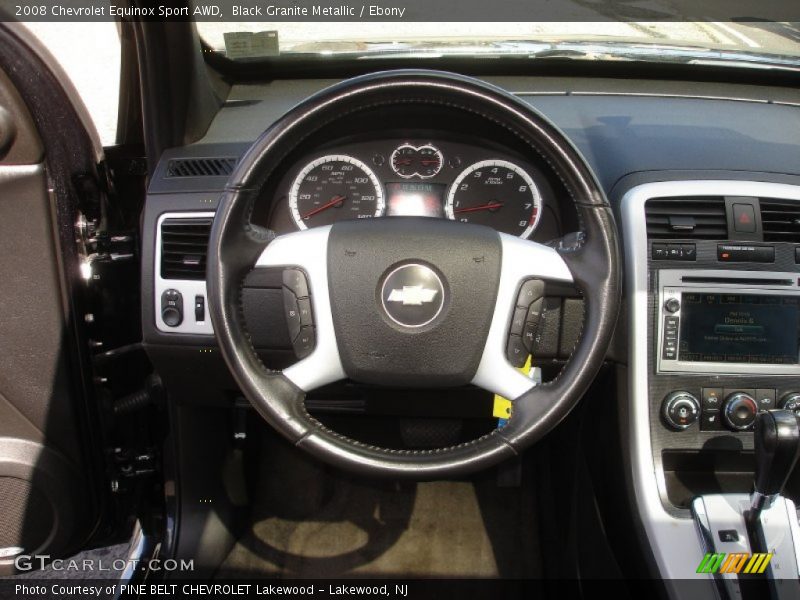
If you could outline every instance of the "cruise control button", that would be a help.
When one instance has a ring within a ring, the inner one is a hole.
[[[531,305],[531,303],[541,298],[544,294],[544,290],[545,286],[544,281],[537,279],[531,279],[524,282],[521,286],[517,301],[517,306],[526,308]]]
[[[511,322],[510,329],[510,334],[519,335],[522,333],[526,320],[527,308],[517,307],[514,311]]]
[[[293,340],[298,336],[301,326],[301,319],[297,299],[292,291],[286,288],[283,289],[284,311],[289,332],[290,339]]]
[[[526,322],[522,334],[522,340],[523,344],[529,353],[532,352],[534,342],[535,342],[537,330],[538,330],[538,322]]]
[[[544,302],[544,298],[540,298],[535,301],[529,306],[526,317],[526,321],[530,323],[537,324],[540,318],[543,307]]]
[[[315,332],[313,327],[305,326],[307,327],[302,327],[293,345],[296,354],[298,358],[304,358],[310,354],[313,350],[315,345]]]
[[[528,355],[528,351],[519,335],[510,335],[508,339],[507,350],[507,357],[513,366],[518,367],[524,366],[527,360]]]
[[[309,298],[304,298],[297,301],[297,302],[301,325],[312,325],[313,323],[312,312],[311,307],[311,303]]]
[[[308,284],[304,273],[297,269],[285,269],[282,276],[283,284],[294,293],[297,298],[304,298],[309,296]]]

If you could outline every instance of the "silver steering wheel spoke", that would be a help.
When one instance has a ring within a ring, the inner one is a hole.
[[[334,329],[329,295],[327,257],[328,242],[331,226],[323,226],[278,237],[267,246],[256,261],[256,267],[275,267],[298,268],[306,273],[314,321],[316,345],[310,354],[283,371],[284,376],[302,390],[306,392],[345,378]]]
[[[537,279],[567,283],[573,283],[573,277],[566,263],[554,248],[500,233],[502,247],[501,270],[497,298],[493,317],[481,359],[472,383],[486,390],[512,400],[517,398],[535,386],[534,382],[511,364],[506,356],[510,327],[520,286],[527,279]]]

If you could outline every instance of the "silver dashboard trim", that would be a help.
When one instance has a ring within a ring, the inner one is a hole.
[[[511,365],[506,358],[506,350],[510,323],[516,303],[516,297],[522,280],[533,278],[572,283],[573,279],[570,270],[556,250],[550,247],[499,232],[501,243],[501,271],[495,308],[481,359],[472,383],[484,389],[512,400],[517,398],[535,386],[535,382]]]
[[[704,555],[692,519],[676,517],[666,512],[659,495],[659,485],[664,473],[657,475],[652,455],[648,390],[648,272],[647,241],[645,221],[645,202],[651,198],[698,195],[715,195],[748,196],[800,200],[800,187],[785,184],[739,181],[713,180],[658,182],[639,185],[626,192],[621,201],[621,221],[625,245],[625,262],[629,319],[629,405],[633,484],[636,505],[659,572],[658,576],[668,579],[688,579],[696,577],[695,569]],[[673,597],[679,592],[674,585],[670,590]]]
[[[190,280],[162,279],[161,274],[161,232],[163,220],[169,219],[214,218],[215,212],[211,211],[176,211],[162,213],[157,220],[156,229],[156,240],[154,270],[154,315],[156,328],[160,331],[166,333],[178,334],[213,335],[213,328],[208,308],[206,280]],[[170,327],[163,320],[161,314],[161,294],[168,289],[174,289],[179,291],[183,298],[183,321],[176,327]],[[195,321],[194,304],[195,296],[203,296],[205,305],[205,319],[201,321]]]

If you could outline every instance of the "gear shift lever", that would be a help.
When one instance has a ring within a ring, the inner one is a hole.
[[[754,445],[756,463],[754,492],[752,496],[752,506],[746,518],[750,523],[754,523],[764,509],[769,508],[783,489],[800,455],[800,429],[795,412],[787,410],[772,410],[765,412],[761,412],[756,416]]]

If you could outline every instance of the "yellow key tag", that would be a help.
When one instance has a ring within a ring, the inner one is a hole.
[[[510,418],[512,410],[512,402],[509,400],[495,393],[493,405],[493,417],[500,419],[508,420]],[[532,366],[532,357],[529,355],[524,365],[517,369],[526,376],[529,376]]]

